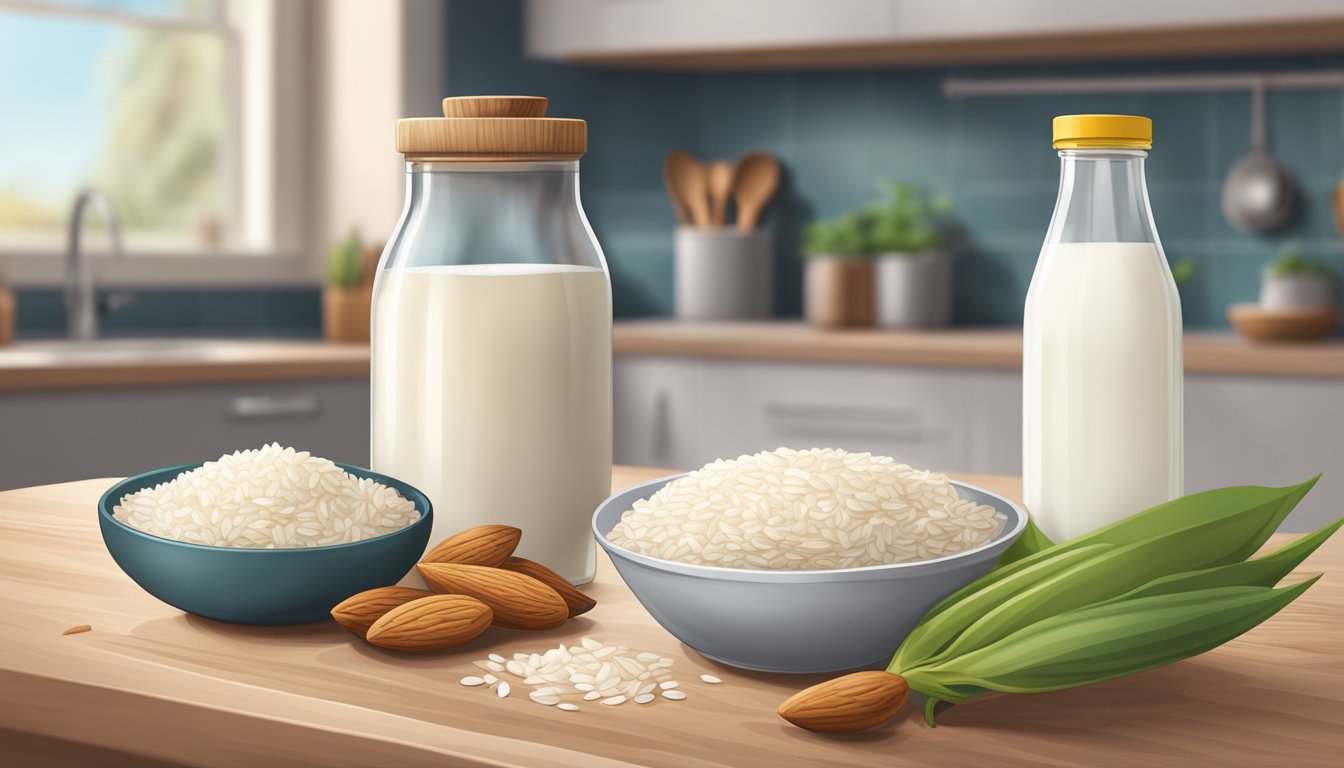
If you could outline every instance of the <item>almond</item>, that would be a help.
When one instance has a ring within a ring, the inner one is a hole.
[[[787,699],[778,707],[778,714],[784,719],[797,726],[810,730],[824,732],[850,732],[863,730],[877,725],[892,717],[906,703],[908,687],[903,677],[883,671],[866,671],[849,674],[808,688]]]
[[[433,591],[446,594],[468,595],[481,601],[493,609],[495,625],[508,628],[530,630],[548,629],[562,625],[568,618],[568,606],[555,590],[538,580],[526,575],[512,571],[480,566],[435,563],[421,563],[416,568]]]
[[[487,605],[473,598],[460,595],[430,595],[404,604],[389,611],[376,621],[368,631],[366,640],[373,645],[391,649],[409,651],[429,651],[458,646],[475,638],[484,632],[492,623],[492,611]]]
[[[331,615],[340,625],[361,638],[365,637],[369,629],[378,619],[391,610],[411,601],[430,596],[431,592],[425,590],[395,586],[391,586],[367,590],[350,597],[340,603],[331,610]]]
[[[519,557],[510,557],[499,567],[529,576],[545,584],[555,590],[568,606],[568,616],[571,618],[587,612],[596,606],[596,600],[575,588],[569,581],[544,565]]]
[[[508,559],[519,543],[522,533],[518,528],[502,525],[484,525],[468,529],[443,540],[422,558],[421,562],[458,564],[491,567],[498,567]]]

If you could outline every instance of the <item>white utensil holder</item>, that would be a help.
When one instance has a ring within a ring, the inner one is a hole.
[[[675,315],[678,319],[698,321],[746,319],[768,319],[773,316],[774,296],[773,236],[769,230],[760,229],[748,231],[724,228],[677,227],[675,238]]]

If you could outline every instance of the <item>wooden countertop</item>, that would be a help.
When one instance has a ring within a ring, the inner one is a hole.
[[[1333,765],[1344,743],[1344,538],[1329,542],[1304,565],[1303,572],[1329,571],[1328,576],[1267,624],[1206,655],[1143,674],[1077,690],[1030,696],[988,695],[940,714],[940,728],[929,729],[914,708],[873,732],[842,737],[816,735],[788,726],[773,714],[781,699],[821,677],[742,673],[701,658],[660,629],[628,591],[603,555],[591,591],[599,608],[557,630],[535,633],[493,630],[463,650],[426,656],[396,655],[359,643],[331,622],[288,628],[243,627],[191,617],[148,596],[119,571],[100,542],[94,502],[114,480],[104,478],[0,493],[0,754],[10,764],[145,765],[149,760],[205,766],[265,765],[494,766],[844,766],[1191,765],[1228,766]],[[457,684],[485,654],[541,650],[586,635],[672,656],[689,700],[565,713],[513,696],[503,699]],[[666,472],[618,467],[612,486],[618,490]],[[1006,478],[967,479],[1015,497],[1021,484]],[[725,684],[712,687],[697,681],[701,672],[714,672]],[[90,623],[90,632],[62,637],[63,629]]]
[[[133,386],[137,387],[246,381],[323,379],[369,376],[369,348],[367,344],[340,344],[317,341],[198,339],[115,339],[90,342],[21,342],[0,348],[0,391],[68,389]]]
[[[1017,328],[958,328],[922,331],[889,331],[873,329],[822,330],[797,322],[759,322],[685,323],[663,320],[655,321],[623,321],[615,324],[613,340],[615,354],[672,356],[999,369],[1020,370],[1023,338]],[[1185,361],[1187,373],[1228,373],[1297,376],[1344,377],[1344,340],[1333,339],[1313,344],[1252,345],[1231,334],[1195,333],[1185,335]]]

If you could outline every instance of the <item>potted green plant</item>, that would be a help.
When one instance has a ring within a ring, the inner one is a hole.
[[[323,295],[323,318],[324,336],[330,341],[351,343],[368,342],[370,338],[372,275],[373,270],[368,263],[369,252],[364,248],[357,233],[352,233],[332,247],[327,256],[327,282]]]
[[[806,263],[804,287],[804,306],[807,322],[820,327],[860,327],[872,325],[874,318],[873,270],[870,240],[871,221],[867,212],[855,212],[829,220],[812,222],[805,230],[803,252]]]
[[[1260,304],[1262,309],[1275,310],[1328,309],[1337,305],[1336,276],[1334,268],[1324,261],[1307,257],[1296,244],[1290,244],[1282,249],[1274,260],[1267,265],[1262,274]]]
[[[952,207],[947,197],[936,196],[921,188],[901,182],[886,181],[881,184],[886,194],[883,200],[874,203],[867,209],[871,222],[871,245],[875,255],[876,316],[879,326],[891,328],[933,327],[948,325],[951,321],[952,255],[948,247],[948,236]]]

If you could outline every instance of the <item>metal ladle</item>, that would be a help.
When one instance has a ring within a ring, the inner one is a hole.
[[[1231,225],[1243,231],[1255,233],[1267,233],[1282,227],[1291,216],[1296,197],[1294,180],[1281,165],[1271,157],[1266,148],[1265,133],[1265,87],[1263,81],[1257,81],[1252,90],[1251,151],[1234,164],[1224,181],[1221,194],[1221,205],[1224,216]]]

